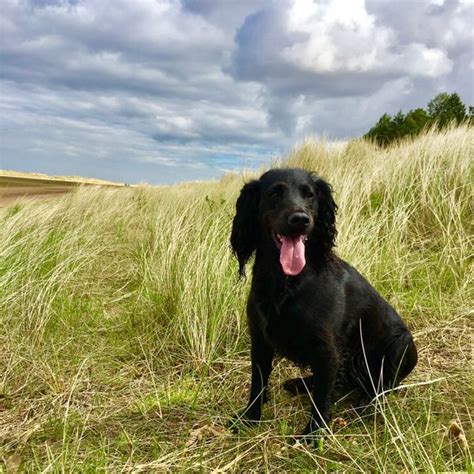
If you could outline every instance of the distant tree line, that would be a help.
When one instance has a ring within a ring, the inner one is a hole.
[[[427,110],[420,108],[410,110],[407,114],[403,114],[401,110],[393,117],[386,113],[379,119],[375,126],[370,129],[364,136],[382,146],[386,146],[393,142],[405,137],[413,137],[417,135],[426,128],[434,126],[441,130],[452,123],[461,124],[459,123],[467,122],[474,125],[474,107],[469,105],[468,110],[457,93],[448,94],[444,92],[437,95],[428,103]]]

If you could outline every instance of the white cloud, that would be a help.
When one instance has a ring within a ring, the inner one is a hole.
[[[44,172],[48,166],[79,174],[81,166],[89,174],[96,169],[104,178],[123,177],[128,172],[138,179],[142,171],[146,179],[160,181],[176,179],[177,171],[187,177],[215,175],[225,169],[262,164],[262,160],[290,147],[307,134],[328,134],[334,138],[362,134],[382,113],[422,106],[439,90],[457,90],[466,102],[472,101],[472,2],[445,1],[381,2],[377,0],[317,0],[228,0],[112,0],[3,0],[0,21],[2,36],[0,79],[1,166],[34,168]]]
[[[443,50],[416,42],[401,44],[396,31],[380,22],[376,21],[376,17],[367,11],[363,0],[323,2],[311,0],[293,0],[289,7],[284,2],[267,15],[268,21],[263,21],[263,29],[262,36],[269,37],[275,36],[283,37],[285,43],[280,51],[274,50],[273,62],[281,60],[283,68],[287,65],[316,75],[353,73],[378,75],[383,74],[401,74],[427,76],[443,75],[450,72],[452,64]],[[271,19],[276,15],[282,20],[275,24]],[[268,57],[258,56],[261,61],[268,61]]]

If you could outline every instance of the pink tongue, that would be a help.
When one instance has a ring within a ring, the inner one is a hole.
[[[291,276],[296,276],[301,272],[305,265],[305,247],[303,242],[304,236],[303,235],[295,237],[290,237],[282,236],[282,243],[280,251],[280,261],[284,274]]]

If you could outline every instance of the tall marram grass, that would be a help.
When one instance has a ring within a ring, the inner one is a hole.
[[[276,361],[272,380],[272,396],[259,427],[234,435],[224,429],[230,418],[244,406],[249,382],[248,344],[244,310],[250,281],[239,281],[228,242],[235,201],[242,184],[258,174],[227,175],[218,182],[180,184],[175,186],[110,189],[82,188],[72,194],[45,202],[19,202],[0,213],[0,458],[7,470],[46,471],[177,471],[192,470],[292,472],[301,470],[378,471],[386,472],[472,470],[472,337],[472,282],[473,130],[463,127],[428,134],[384,150],[359,139],[337,149],[321,141],[307,140],[280,163],[312,170],[332,183],[339,206],[337,252],[358,268],[399,311],[415,333],[420,357],[419,365],[398,393],[383,397],[364,409],[356,409],[342,399],[335,404],[332,432],[319,447],[292,445],[289,437],[306,423],[308,400],[288,398],[280,388],[283,378],[300,373],[284,360]]]

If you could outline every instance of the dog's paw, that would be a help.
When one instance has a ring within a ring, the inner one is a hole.
[[[309,422],[303,431],[300,435],[295,435],[293,438],[296,443],[315,446],[321,449],[323,446],[324,439],[327,434],[327,429],[317,426],[313,422]]]
[[[228,428],[234,433],[238,433],[243,428],[250,428],[258,424],[260,420],[260,415],[250,410],[245,410],[233,418],[232,418],[229,424]]]

